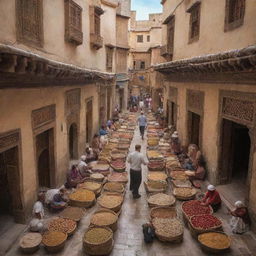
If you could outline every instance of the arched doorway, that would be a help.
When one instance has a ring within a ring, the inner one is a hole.
[[[51,184],[50,179],[50,163],[49,152],[48,148],[42,151],[38,158],[38,172],[39,186],[42,187],[50,187]]]
[[[69,153],[70,159],[77,159],[78,157],[78,129],[76,124],[74,123],[72,123],[69,129]]]

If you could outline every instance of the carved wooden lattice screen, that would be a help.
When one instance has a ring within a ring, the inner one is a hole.
[[[173,53],[174,43],[174,37],[175,21],[175,17],[173,17],[169,22],[167,25],[167,50],[170,55],[174,54]]]
[[[65,36],[66,40],[77,45],[79,45],[83,43],[82,21],[82,8],[72,0],[65,0]]]
[[[190,39],[193,39],[199,37],[199,33],[200,19],[200,5],[195,6],[191,11],[190,22]]]
[[[43,4],[42,0],[16,0],[17,34],[17,36],[19,41],[31,44],[42,47],[43,45]]]

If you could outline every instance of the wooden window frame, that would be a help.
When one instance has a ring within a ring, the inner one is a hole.
[[[174,42],[175,26],[175,16],[173,16],[171,20],[167,23],[167,49],[168,55],[172,56],[171,57],[172,59],[174,47]]]
[[[189,30],[189,38],[188,43],[192,43],[198,41],[200,36],[200,25],[201,7],[201,3],[200,1],[196,1],[187,11],[189,14],[190,12]],[[195,23],[197,23],[198,29],[198,31],[196,35],[192,35],[194,28],[193,28]]]
[[[137,43],[143,43],[143,35],[137,35]]]
[[[230,31],[235,29],[243,25],[244,21],[245,12],[246,4],[246,0],[226,0],[225,13],[225,21],[224,32]],[[238,6],[240,3],[240,18],[234,17],[233,18],[235,19],[232,21],[230,21],[231,11],[233,16],[234,15],[234,9],[238,8]],[[233,10],[231,10],[232,6],[233,6]],[[233,1],[233,5],[232,4]]]
[[[142,70],[146,68],[146,62],[144,61],[140,61],[140,70]],[[142,63],[143,65],[145,67],[142,67]]]
[[[150,35],[147,35],[147,42],[150,42]]]
[[[17,35],[17,39],[19,42],[38,47],[43,47],[44,40],[43,29],[43,1],[41,0],[33,0],[33,4],[35,4],[36,9],[35,18],[33,21],[32,17],[33,14],[30,10],[29,12],[24,14],[24,7],[26,10],[25,2],[28,3],[27,0],[16,0],[16,21]],[[29,24],[31,29],[32,25],[36,26],[37,35],[33,37],[33,33],[26,33],[26,23]]]
[[[106,46],[106,69],[108,72],[112,72],[113,66],[113,57],[114,49],[112,47]]]
[[[79,45],[83,43],[82,21],[82,8],[76,3],[72,0],[65,0],[65,37],[66,41],[76,45]]]

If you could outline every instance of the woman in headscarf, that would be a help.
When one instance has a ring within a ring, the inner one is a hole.
[[[201,205],[209,206],[210,205],[215,213],[221,206],[221,199],[219,194],[214,185],[208,185],[207,190],[208,190],[203,199]]]
[[[236,201],[235,204],[235,208],[232,212],[231,210],[230,213],[232,216],[230,223],[231,229],[233,233],[241,234],[248,231],[249,229],[250,223],[251,223],[247,207],[240,201]]]
[[[101,146],[100,139],[99,135],[97,134],[95,134],[92,141],[92,149],[95,155],[96,160],[97,160],[100,152],[102,148]]]
[[[77,165],[72,165],[71,169],[68,171],[67,176],[67,180],[66,187],[69,188],[76,188],[77,184],[81,183],[83,180],[83,178],[79,170]]]
[[[188,158],[189,159],[185,160],[185,163],[183,167],[186,169],[192,170],[196,170],[198,166],[198,161],[201,156],[201,153],[197,145],[195,144],[190,144],[188,148]]]
[[[181,153],[181,144],[179,138],[178,132],[176,130],[171,136],[171,147],[172,153],[177,155]]]

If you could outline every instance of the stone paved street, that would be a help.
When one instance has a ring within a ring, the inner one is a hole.
[[[143,186],[140,187],[141,198],[137,200],[133,200],[127,185],[127,189],[124,202],[118,224],[118,229],[115,234],[114,239],[115,241],[113,250],[110,256],[189,256],[210,255],[202,252],[197,242],[191,235],[187,227],[185,229],[183,242],[178,244],[163,243],[156,240],[152,244],[146,245],[143,240],[142,228],[141,225],[149,220],[149,208],[146,201],[147,196]],[[243,235],[232,235],[228,225],[229,217],[226,213],[227,211],[224,205],[221,210],[216,215],[222,220],[224,227],[224,231],[232,236],[232,244],[230,252],[222,255],[229,256],[252,256],[256,255],[256,241],[254,235],[250,232]],[[88,210],[85,216],[81,221],[77,230],[73,236],[68,239],[64,251],[54,255],[59,256],[81,256],[85,254],[82,248],[82,238],[85,231],[89,224],[90,217],[97,207],[97,205]],[[139,132],[137,127],[134,138],[131,144],[131,149],[133,150],[135,144],[142,143],[142,152],[146,154],[146,140],[142,141],[139,136]],[[5,256],[18,256],[25,255],[18,251],[18,245],[17,242]],[[43,247],[34,255],[39,256],[48,255]],[[180,210],[180,202],[176,202],[179,217],[181,218]],[[147,171],[145,165],[143,169],[145,179]]]

